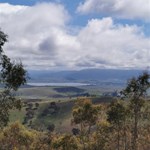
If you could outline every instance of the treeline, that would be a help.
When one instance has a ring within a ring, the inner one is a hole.
[[[60,134],[53,132],[42,132],[31,129],[26,128],[18,122],[11,124],[1,129],[0,136],[0,149],[3,150],[149,150],[150,148],[150,103],[146,94],[146,92],[149,87],[149,73],[144,73],[136,78],[129,80],[126,88],[121,92],[122,96],[120,99],[117,99],[110,103],[106,104],[94,105],[89,99],[85,98],[81,98],[77,100],[73,108],[72,113],[72,119],[71,123],[73,127],[72,133],[68,134]]]

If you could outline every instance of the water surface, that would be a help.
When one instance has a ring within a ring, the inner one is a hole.
[[[35,86],[71,86],[75,87],[82,86],[87,86],[91,84],[81,83],[29,83],[26,85]]]

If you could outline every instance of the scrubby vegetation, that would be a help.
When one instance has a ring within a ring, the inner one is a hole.
[[[82,98],[77,100],[73,108],[72,113],[72,133],[60,134],[55,132],[53,124],[49,126],[49,130],[45,131],[40,131],[34,130],[30,128],[25,127],[18,122],[10,124],[1,130],[0,135],[0,146],[2,150],[11,150],[16,149],[35,150],[39,149],[40,150],[84,150],[133,150],[133,144],[136,144],[136,150],[148,150],[150,147],[150,136],[149,138],[150,130],[150,121],[149,123],[150,111],[149,113],[150,104],[148,100],[144,100],[144,103],[140,110],[139,115],[140,115],[137,128],[138,133],[136,138],[136,143],[134,143],[134,135],[135,125],[134,112],[131,108],[131,101],[116,100],[108,104],[93,104],[88,98]]]

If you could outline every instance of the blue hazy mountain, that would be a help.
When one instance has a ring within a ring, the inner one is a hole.
[[[35,70],[30,70],[28,71],[30,79],[30,82],[93,82],[91,81],[96,82],[98,81],[103,82],[124,82],[128,79],[132,78],[134,76],[138,76],[141,72],[142,74],[142,70],[126,70],[108,69],[85,69],[85,70],[65,71],[53,71],[43,70],[39,70],[33,71]]]

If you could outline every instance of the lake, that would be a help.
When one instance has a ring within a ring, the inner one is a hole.
[[[67,87],[71,86],[75,87],[82,86],[87,86],[91,84],[81,83],[27,83],[27,85],[34,86],[69,86]]]

